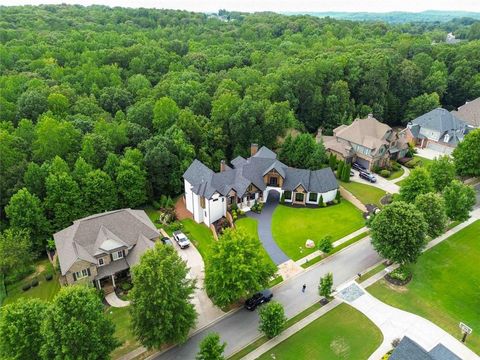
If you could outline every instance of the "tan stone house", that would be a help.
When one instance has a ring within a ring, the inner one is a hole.
[[[94,215],[74,221],[72,225],[54,234],[54,238],[61,271],[60,281],[62,285],[79,284],[91,284],[106,291],[112,291],[116,286],[115,279],[119,277],[128,276],[130,267],[138,263],[142,254],[147,250],[154,247],[154,241],[158,240],[159,233],[155,226],[143,210],[122,209]]]
[[[474,128],[480,128],[480,97],[472,101],[467,102],[456,110],[452,111],[451,113],[461,120],[465,122],[469,127]]]
[[[375,165],[381,167],[387,165],[390,159],[396,159],[404,157],[408,150],[408,144],[404,134],[396,131],[386,124],[382,123],[369,114],[367,118],[354,120],[351,125],[341,125],[333,130],[333,136],[323,136],[323,141],[327,152],[335,154],[339,160],[343,160],[349,163],[357,162],[369,170]]]

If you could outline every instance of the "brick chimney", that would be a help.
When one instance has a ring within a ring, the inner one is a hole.
[[[226,170],[226,164],[225,160],[221,160],[220,165],[220,172],[222,172]]]
[[[254,143],[252,143],[251,146],[251,156],[253,156],[257,153],[258,149],[258,144]]]

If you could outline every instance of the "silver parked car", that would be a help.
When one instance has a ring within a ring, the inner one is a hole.
[[[187,236],[182,232],[178,230],[173,232],[173,236],[176,242],[177,242],[181,249],[184,249],[190,246],[190,242]]]

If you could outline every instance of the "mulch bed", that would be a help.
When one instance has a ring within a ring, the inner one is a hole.
[[[401,286],[403,286],[407,284],[411,281],[412,277],[412,274],[411,274],[404,280],[393,278],[388,274],[386,274],[384,278],[390,283],[394,285]]]

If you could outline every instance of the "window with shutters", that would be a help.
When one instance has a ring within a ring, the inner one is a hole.
[[[76,279],[77,280],[90,276],[89,275],[88,273],[89,273],[88,269],[82,269],[82,270],[75,273]]]
[[[105,263],[103,258],[99,258],[98,263],[99,266],[103,266]]]

